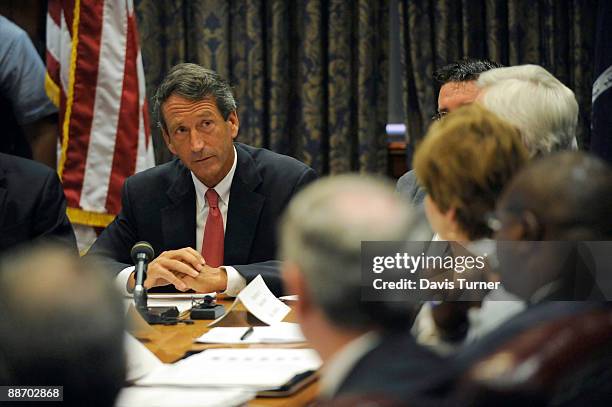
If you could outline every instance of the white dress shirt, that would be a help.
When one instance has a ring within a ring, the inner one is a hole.
[[[192,180],[194,184],[196,195],[196,250],[201,253],[202,249],[204,231],[209,210],[209,206],[205,197],[205,195],[209,188],[205,185],[191,172]],[[234,146],[234,158],[232,167],[228,173],[214,188],[219,196],[218,206],[223,218],[224,234],[226,229],[231,187],[237,164],[237,154]],[[240,291],[246,286],[246,280],[234,267],[225,265],[221,267],[227,272],[227,287],[224,293],[229,296],[237,296]],[[134,270],[134,265],[121,271],[115,280],[122,291],[127,292],[127,283],[131,274]]]

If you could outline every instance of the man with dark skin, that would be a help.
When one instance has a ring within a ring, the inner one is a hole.
[[[584,268],[584,259],[577,255],[575,241],[606,241],[612,239],[612,170],[607,164],[595,157],[581,152],[564,152],[539,160],[518,174],[505,191],[498,204],[496,219],[492,226],[498,228],[495,239],[500,240],[498,252],[502,282],[507,290],[529,302],[539,302],[540,294],[548,299],[571,300],[602,299],[588,268]],[[524,241],[528,243],[514,244],[503,241]],[[522,267],[516,267],[517,258],[521,259]]]
[[[503,287],[526,302],[527,308],[478,341],[465,348],[457,357],[460,365],[470,364],[493,351],[514,336],[539,324],[592,309],[606,306],[602,299],[602,294],[593,277],[588,255],[576,250],[578,241],[587,247],[589,241],[612,241],[612,169],[602,160],[582,152],[561,152],[540,159],[525,167],[505,189],[498,203],[495,215],[490,221],[492,228],[497,230],[499,270]]]

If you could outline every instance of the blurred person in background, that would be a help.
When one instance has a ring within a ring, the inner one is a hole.
[[[325,362],[320,385],[321,398],[328,400],[346,396],[365,395],[377,395],[385,399],[404,401],[417,395],[430,384],[431,377],[441,372],[441,360],[434,354],[418,345],[408,331],[415,312],[410,303],[389,301],[367,302],[362,300],[361,241],[406,241],[416,229],[412,211],[394,192],[392,186],[378,180],[356,175],[344,175],[324,179],[306,188],[292,201],[283,217],[281,229],[281,252],[283,260],[283,276],[288,292],[299,296],[295,311],[305,337]]]
[[[8,19],[0,14],[0,111],[2,111],[0,122],[3,133],[0,142],[0,152],[36,160],[54,169],[56,165],[59,131],[57,109],[47,96],[45,89],[45,78],[46,72],[44,64],[26,32]]]
[[[433,124],[417,150],[414,159],[415,172],[420,184],[427,192],[424,203],[425,213],[432,228],[442,240],[459,242],[469,248],[485,244],[492,234],[487,223],[487,214],[493,211],[503,188],[527,161],[528,153],[523,144],[518,130],[477,103],[457,109],[442,120]],[[413,329],[420,343],[428,344],[443,352],[450,352],[463,343],[470,327],[467,310],[477,304],[468,302],[441,303],[432,309],[429,305],[423,307]],[[484,329],[491,329],[509,313],[519,312],[523,306],[519,302],[502,304],[497,302],[490,305],[496,308],[495,317],[487,320]]]
[[[477,97],[480,90],[476,83],[480,75],[484,72],[497,68],[502,67],[502,65],[495,62],[484,59],[477,59],[465,58],[446,65],[439,69],[434,74],[434,80],[441,85],[439,92],[437,110],[433,120],[438,120],[442,118],[447,114],[460,107],[473,102]],[[426,194],[425,190],[419,185],[413,168],[398,179],[396,187],[397,191],[416,206],[421,206]]]
[[[72,226],[66,214],[66,201],[63,189],[57,173],[43,164],[19,157],[0,153],[0,253],[10,250],[21,244],[37,241],[44,241],[63,245],[77,253],[76,240]]]
[[[11,386],[63,386],[63,402],[57,404],[64,406],[112,406],[125,377],[124,332],[124,310],[122,301],[111,279],[93,265],[83,261],[73,252],[57,246],[38,246],[11,253],[0,260],[0,363],[0,384]]]

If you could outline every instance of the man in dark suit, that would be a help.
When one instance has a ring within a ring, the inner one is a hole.
[[[563,152],[551,155],[534,162],[521,171],[506,188],[498,204],[494,225],[497,230],[499,266],[501,281],[505,289],[528,303],[527,309],[506,322],[490,334],[463,350],[458,356],[461,366],[469,365],[492,352],[512,337],[542,323],[603,306],[601,289],[597,285],[593,270],[584,251],[565,250],[567,246],[579,241],[588,247],[588,241],[612,241],[612,168],[596,157],[580,152]]]
[[[508,67],[499,67],[493,63],[478,61],[459,63],[443,76],[439,73],[438,78],[448,78],[449,82],[445,83],[440,90],[439,103],[441,107],[438,113],[443,115],[462,105],[476,101],[519,130],[523,142],[531,157],[541,156],[557,151],[576,149],[576,125],[578,118],[578,105],[574,93],[543,67],[535,65],[524,65]],[[397,191],[417,206],[421,206],[426,193],[420,186],[413,171],[409,171],[398,180]],[[449,86],[453,93],[443,91]]]
[[[281,226],[281,251],[283,259],[283,275],[288,292],[298,295],[299,299],[295,307],[296,315],[305,336],[325,362],[320,384],[321,398],[328,400],[351,395],[380,395],[397,400],[410,400],[430,385],[441,369],[441,361],[437,356],[417,344],[408,331],[414,312],[410,303],[388,301],[366,302],[362,300],[361,241],[402,241],[411,237],[416,227],[415,218],[409,208],[393,191],[393,187],[380,181],[353,175],[345,175],[322,180],[307,187],[289,205]]]
[[[439,120],[445,115],[461,106],[471,103],[475,100],[479,92],[476,81],[481,73],[492,69],[501,67],[502,65],[488,60],[468,59],[462,59],[450,64],[446,65],[435,72],[434,78],[441,86],[439,91],[437,112],[433,120]],[[416,206],[422,206],[426,193],[425,189],[418,184],[414,170],[410,170],[399,178],[396,187],[398,192]]]
[[[155,97],[155,106],[164,138],[170,150],[179,158],[131,177],[124,183],[121,212],[105,230],[91,248],[90,253],[107,257],[115,261],[110,266],[127,285],[128,289],[134,285],[133,270],[127,267],[130,262],[130,248],[139,240],[149,241],[158,255],[149,265],[145,287],[149,288],[172,285],[181,292],[190,289],[200,292],[218,291],[235,296],[247,283],[260,274],[274,293],[281,294],[282,288],[276,256],[276,235],[277,219],[296,191],[317,177],[311,168],[293,158],[234,142],[239,128],[236,104],[229,85],[214,72],[194,64],[179,64],[172,69],[159,87]]]
[[[30,160],[0,153],[0,253],[21,244],[35,240],[45,240],[65,245],[76,251],[76,239],[71,225],[66,215],[66,202],[62,187],[57,175],[53,170],[46,166]]]

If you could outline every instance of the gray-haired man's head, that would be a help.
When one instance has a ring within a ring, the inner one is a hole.
[[[409,305],[398,303],[374,303],[361,301],[361,241],[403,241],[409,239],[415,224],[412,210],[394,192],[393,187],[378,179],[355,175],[344,175],[324,179],[314,183],[299,193],[290,204],[284,216],[281,229],[282,241],[282,256],[287,263],[296,266],[305,281],[312,300],[333,324],[348,329],[366,329],[377,325],[383,328],[398,328],[412,317]]]
[[[536,65],[522,65],[495,69],[483,73],[477,80],[477,85],[481,90],[477,100],[485,107],[516,127],[520,131],[523,142],[532,157],[548,154],[555,151],[575,149],[577,145],[575,136],[578,117],[578,105],[573,91],[568,88],[543,67]]]

